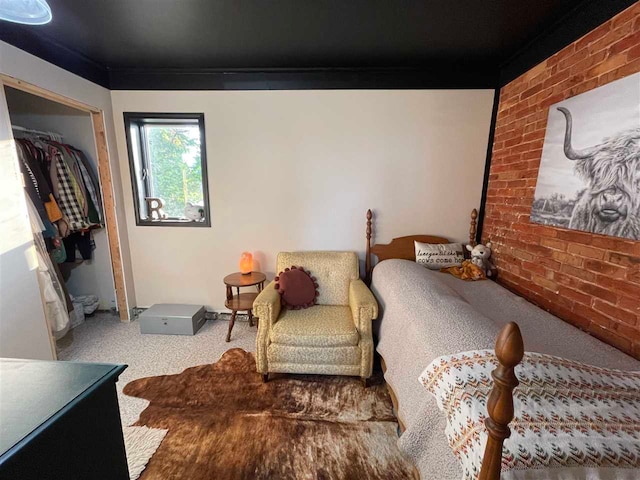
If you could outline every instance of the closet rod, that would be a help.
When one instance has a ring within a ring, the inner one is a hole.
[[[40,135],[51,136],[55,136],[62,139],[62,135],[55,132],[50,132],[52,131],[46,132],[24,127],[16,125],[12,125],[12,129],[15,130],[24,132],[28,133],[32,133]]]

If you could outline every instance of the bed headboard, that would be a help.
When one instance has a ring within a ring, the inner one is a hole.
[[[443,237],[430,235],[412,235],[395,238],[388,244],[377,244],[371,245],[372,229],[372,220],[373,216],[371,208],[366,213],[367,220],[366,225],[366,237],[367,241],[365,265],[367,282],[371,280],[371,273],[373,269],[372,254],[376,256],[379,261],[390,259],[398,259],[415,260],[415,241],[426,243],[449,243],[449,240]],[[478,211],[473,209],[470,217],[469,244],[475,245]]]

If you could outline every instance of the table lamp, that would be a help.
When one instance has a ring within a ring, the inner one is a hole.
[[[243,274],[250,274],[253,269],[253,258],[251,252],[243,252],[241,255],[239,265],[240,272]]]

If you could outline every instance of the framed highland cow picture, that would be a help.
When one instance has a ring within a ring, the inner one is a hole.
[[[640,73],[627,77],[552,105],[549,110],[547,126],[531,215],[532,222],[605,235],[640,240]]]

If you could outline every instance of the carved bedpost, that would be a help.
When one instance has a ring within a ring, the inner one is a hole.
[[[474,208],[471,213],[471,217],[469,235],[469,239],[470,243],[468,243],[472,246],[475,246],[477,242],[476,243],[477,221],[478,213],[477,209]]]
[[[372,213],[371,209],[368,209],[366,215],[367,220],[366,225],[366,235],[367,243],[366,247],[365,266],[366,275],[365,279],[367,284],[369,284],[371,280],[371,251],[370,253],[371,245],[371,239],[372,231],[371,227],[372,223]]]
[[[488,433],[488,438],[484,454],[479,480],[500,480],[502,458],[502,449],[504,440],[509,437],[511,432],[508,426],[514,415],[513,389],[519,384],[513,369],[522,360],[524,353],[524,347],[522,337],[518,326],[515,322],[511,322],[501,329],[496,342],[495,350],[499,365],[492,373],[494,384],[487,403],[488,417],[485,422]]]

